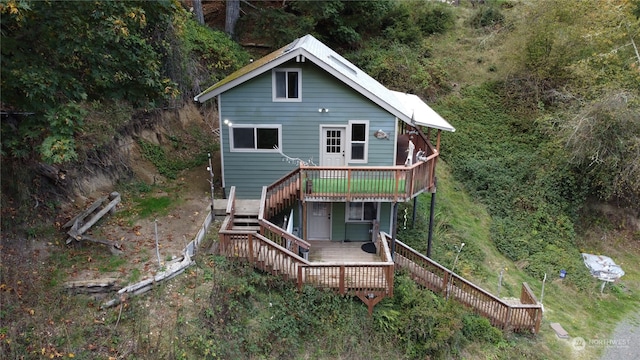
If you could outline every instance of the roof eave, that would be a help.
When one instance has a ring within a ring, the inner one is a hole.
[[[237,86],[270,70],[292,59],[301,54],[301,48],[296,48],[282,54],[246,73],[228,82],[224,82],[224,79],[210,87],[194,97],[194,101],[202,103]],[[238,71],[242,71],[246,66],[238,70]],[[227,78],[234,76],[231,73]]]

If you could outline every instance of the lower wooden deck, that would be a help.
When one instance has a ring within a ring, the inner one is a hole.
[[[308,241],[311,245],[309,255],[309,261],[314,262],[323,262],[342,263],[347,262],[351,263],[358,262],[382,262],[382,260],[378,254],[365,252],[361,247],[367,242],[336,242],[325,240],[314,240]]]

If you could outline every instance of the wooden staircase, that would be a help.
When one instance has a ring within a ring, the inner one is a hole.
[[[290,201],[290,193],[299,188],[295,182],[280,181],[281,187],[274,187],[270,193],[264,187],[262,200],[247,200],[235,199],[235,188],[231,190],[224,220],[219,232],[221,254],[229,258],[248,261],[256,268],[296,283],[299,289],[305,284],[325,289],[330,289],[342,295],[348,294],[359,298],[368,306],[370,315],[375,305],[384,298],[393,296],[394,268],[400,268],[408,272],[413,279],[426,288],[469,307],[478,315],[488,318],[492,325],[508,331],[539,333],[543,310],[528,285],[524,282],[519,301],[512,303],[498,298],[409,247],[396,239],[393,259],[389,250],[392,238],[382,231],[376,249],[383,262],[311,262],[299,255],[304,251],[309,251],[309,243],[287,232],[265,219],[265,213],[276,211],[278,203]]]
[[[260,225],[258,220],[259,210],[259,200],[236,200],[236,207],[235,212],[231,226],[231,229],[239,231],[252,232],[256,233],[260,231]]]

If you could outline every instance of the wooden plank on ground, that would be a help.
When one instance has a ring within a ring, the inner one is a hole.
[[[106,195],[97,200],[90,206],[85,210],[79,214],[74,217],[66,223],[64,224],[62,228],[72,227],[71,226],[76,222],[77,219],[80,223],[85,218],[92,213],[107,200],[107,199]]]
[[[567,331],[558,323],[551,323],[550,325],[551,327],[559,338],[564,339],[568,339],[569,337],[569,335]]]

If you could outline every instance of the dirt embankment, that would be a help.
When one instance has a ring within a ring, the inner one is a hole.
[[[175,179],[168,179],[160,173],[156,167],[142,155],[139,140],[162,147],[169,156],[177,158],[187,158],[202,150],[197,148],[199,140],[191,139],[197,133],[208,137],[207,141],[217,142],[212,124],[208,123],[194,105],[189,104],[179,110],[157,114],[151,123],[156,125],[142,127],[120,139],[119,153],[113,153],[113,157],[127,161],[130,174],[114,174],[108,171],[95,171],[92,176],[86,176],[76,182],[82,186],[75,189],[76,193],[81,192],[66,210],[66,216],[70,217],[85,208],[95,199],[114,191],[117,182],[123,178],[133,183],[150,185],[151,191],[141,194],[143,198],[166,199],[169,203],[166,212],[141,218],[136,215],[137,208],[124,193],[117,212],[127,212],[131,216],[108,216],[89,231],[92,236],[116,242],[122,246],[121,263],[112,273],[101,270],[88,263],[82,267],[78,266],[68,273],[70,281],[112,277],[120,278],[122,284],[153,276],[167,262],[180,257],[186,244],[192,240],[202,225],[209,211],[211,196],[210,177],[206,164],[180,173]],[[219,173],[219,165],[213,167]],[[156,253],[156,237],[159,245]]]

